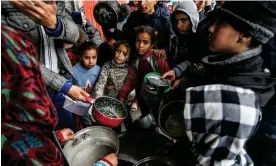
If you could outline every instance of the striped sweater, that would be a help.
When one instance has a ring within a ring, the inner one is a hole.
[[[126,64],[121,64],[119,65],[114,62],[114,60],[113,60],[105,63],[102,68],[99,79],[98,80],[95,87],[95,93],[97,97],[104,96],[108,96],[112,97],[117,98],[120,91],[122,87],[127,75],[129,71],[129,66]]]

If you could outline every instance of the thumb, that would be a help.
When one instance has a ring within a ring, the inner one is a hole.
[[[165,79],[168,75],[168,72],[164,73],[161,77],[161,79]]]

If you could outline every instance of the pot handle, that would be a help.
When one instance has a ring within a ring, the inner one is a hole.
[[[85,97],[84,97],[86,101],[87,102],[93,104],[95,100],[96,99],[94,99],[89,96]]]

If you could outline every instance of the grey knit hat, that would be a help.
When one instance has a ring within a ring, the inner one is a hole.
[[[216,16],[223,19],[237,29],[243,32],[245,32],[252,36],[256,40],[263,44],[267,43],[274,35],[276,32],[276,2],[272,1],[226,1],[222,6],[215,9]]]

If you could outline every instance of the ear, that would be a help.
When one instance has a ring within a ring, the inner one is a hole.
[[[239,42],[240,44],[244,44],[249,45],[252,39],[253,38],[249,35],[246,35],[242,33],[241,33],[239,37],[238,43]]]

